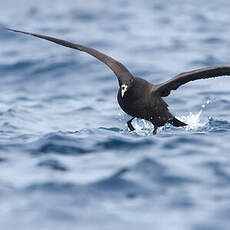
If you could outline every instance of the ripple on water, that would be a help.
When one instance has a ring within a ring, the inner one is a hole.
[[[27,192],[44,191],[48,192],[63,193],[72,193],[77,192],[78,188],[79,187],[72,183],[68,183],[52,182],[45,182],[43,183],[34,183],[26,187],[25,190]]]
[[[137,181],[131,180],[129,179],[131,178],[126,177],[126,173],[128,170],[127,168],[123,168],[114,173],[110,176],[108,176],[88,185],[87,187],[96,194],[97,194],[101,197],[106,197],[111,198],[111,196],[120,196],[125,197],[129,199],[133,199],[139,196],[145,196],[152,193],[142,184],[137,183]]]
[[[220,162],[210,161],[202,164],[202,166],[206,168],[211,171],[216,179],[217,180],[213,181],[215,185],[216,186],[217,186],[221,189],[225,189],[230,186],[230,175],[228,171],[229,164],[224,162]]]
[[[14,63],[6,64],[0,64],[0,73],[10,72],[13,73],[13,72],[16,73],[20,73],[22,69],[25,74],[26,69],[27,70],[33,69],[36,64],[37,66],[37,62],[35,61],[29,60],[26,60],[22,61],[18,61]]]
[[[47,159],[49,160],[44,160],[39,162],[37,165],[40,167],[50,168],[50,169],[58,171],[63,171],[63,172],[68,170],[68,168],[62,164],[62,163],[57,160],[53,159]]]
[[[134,179],[138,178],[141,180],[138,182],[142,183],[142,179],[144,181],[151,186],[155,186],[156,182],[159,186],[160,185],[166,189],[170,186],[182,186],[185,184],[198,182],[193,179],[186,177],[181,176],[183,175],[174,175],[171,173],[169,173],[167,166],[159,162],[155,159],[147,158],[145,158],[134,165],[128,169],[126,173],[128,178],[130,177]]]
[[[1,157],[0,158],[0,163],[6,162],[7,160],[7,158]]]
[[[230,128],[230,122],[223,120],[218,120],[211,118],[209,118],[209,120],[208,124],[206,128],[209,132],[220,133],[229,132]]]
[[[124,137],[120,137],[117,136],[113,137],[109,137],[102,141],[98,141],[97,146],[97,147],[102,148],[108,150],[119,150],[117,149],[124,150],[132,150],[143,147],[147,148],[155,144],[155,141],[156,140],[148,138],[150,139],[143,138],[135,139]]]
[[[68,136],[60,133],[51,133],[49,134],[44,136],[38,140],[28,144],[29,151],[34,154],[44,154],[53,153],[67,155],[69,154],[72,155],[86,154],[92,152],[92,150],[88,144],[86,143],[84,139],[80,138],[76,138],[73,136],[70,137],[68,134]]]

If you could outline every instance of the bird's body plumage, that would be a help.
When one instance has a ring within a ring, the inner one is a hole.
[[[93,56],[108,66],[116,75],[119,83],[120,88],[117,96],[118,102],[123,111],[133,117],[130,121],[127,122],[128,126],[131,130],[135,130],[131,123],[134,118],[141,118],[150,121],[154,125],[154,129],[153,133],[156,134],[157,128],[164,125],[168,122],[177,127],[185,126],[186,124],[177,119],[169,112],[167,103],[161,98],[168,96],[172,90],[175,90],[182,85],[195,80],[204,79],[227,75],[230,75],[230,66],[217,66],[204,68],[182,73],[167,81],[158,85],[154,85],[143,79],[132,75],[124,65],[112,58],[94,49],[84,46],[48,36],[15,30],[9,29],[8,30],[34,36],[43,39],[74,49],[85,52]]]
[[[153,85],[145,80],[141,78],[135,77],[134,82],[132,86],[122,98],[121,94],[121,90],[118,91],[118,102],[122,110],[133,117],[144,119],[151,121],[155,126],[163,126],[169,119],[173,117],[168,110],[168,106],[166,102],[159,96],[153,94]]]

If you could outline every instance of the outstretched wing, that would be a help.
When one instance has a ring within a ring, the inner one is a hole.
[[[108,56],[92,48],[91,48],[77,44],[76,44],[63,40],[48,36],[32,33],[6,28],[9,30],[15,32],[21,33],[33,36],[50,41],[58,44],[64,46],[75,49],[81,51],[85,52],[93,56],[108,66],[115,74],[120,82],[121,81],[129,80],[133,78],[132,74],[131,74],[125,66],[111,57]]]
[[[191,81],[202,79],[212,78],[226,75],[230,75],[230,66],[215,66],[213,67],[202,68],[188,72],[184,72],[165,82],[155,86],[153,90],[153,93],[155,93],[161,96],[161,97],[165,97],[169,95],[171,91],[171,90],[175,90],[182,85],[187,83]]]

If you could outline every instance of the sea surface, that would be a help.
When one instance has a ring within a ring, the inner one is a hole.
[[[172,93],[166,100],[172,113],[177,117],[189,125],[185,128],[175,128],[170,125],[160,128],[156,136],[152,135],[153,127],[149,122],[136,119],[132,121],[137,131],[129,132],[126,122],[131,118],[120,109],[116,98],[118,87],[118,82],[112,71],[102,63],[87,54],[36,38],[3,30],[3,26],[53,36],[95,48],[113,57],[123,63],[136,76],[142,77],[153,83],[159,83],[165,81],[179,73],[208,66],[230,64],[230,1],[226,0],[213,1],[199,0],[188,1],[180,0],[147,0],[143,1],[133,0],[54,0],[50,1],[44,0],[1,0],[0,5],[0,178],[0,230],[77,230],[141,230],[230,230],[230,79],[226,77],[198,81],[187,84]]]

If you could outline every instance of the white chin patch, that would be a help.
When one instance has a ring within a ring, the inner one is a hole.
[[[126,92],[128,88],[129,87],[125,84],[122,84],[121,87],[121,96],[123,97]]]

